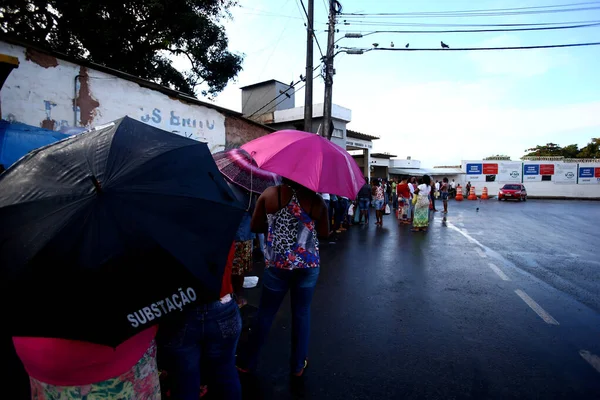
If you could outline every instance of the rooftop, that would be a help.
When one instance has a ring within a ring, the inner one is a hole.
[[[292,86],[290,85],[274,79],[270,79],[265,81],[259,82],[252,84],[240,87],[240,89],[246,89],[254,87],[261,86],[274,83],[279,83],[283,85],[285,85]]]
[[[397,157],[397,155],[393,155],[388,153],[371,153],[370,157],[371,156],[373,158],[383,158],[390,159],[394,157]]]
[[[355,131],[349,130],[347,130],[347,137],[351,137],[352,138],[366,140],[368,141],[377,140],[381,138],[375,136],[369,135]]]
[[[23,47],[27,49],[50,55],[56,58],[112,75],[128,81],[134,82],[143,87],[160,92],[174,99],[193,104],[202,106],[216,110],[230,116],[235,116],[248,122],[265,128],[274,131],[271,127],[266,126],[250,119],[243,117],[242,113],[221,107],[209,102],[200,100],[190,95],[170,88],[140,77],[96,63],[90,61],[85,59],[71,56],[45,48],[40,47],[25,41],[9,37],[3,36],[0,40],[10,44]]]

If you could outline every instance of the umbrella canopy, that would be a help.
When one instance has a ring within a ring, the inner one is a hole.
[[[34,151],[23,158],[0,176],[0,285],[4,304],[13,304],[1,321],[13,336],[38,336],[74,339],[115,346],[139,331],[200,302],[218,299],[227,255],[243,213],[243,205],[238,202],[219,172],[206,144],[166,132],[126,117],[105,127],[77,135]]]
[[[271,186],[275,186],[281,184],[281,178],[276,174],[258,168],[256,162],[244,149],[231,149],[233,150],[224,151],[213,154],[213,157],[221,173],[231,182],[249,191],[260,194],[267,188]]]
[[[330,193],[354,199],[365,182],[360,169],[353,158],[347,151],[316,134],[292,130],[283,130],[256,139],[242,146],[256,161],[259,167],[265,170],[270,171],[296,182],[316,192]]]

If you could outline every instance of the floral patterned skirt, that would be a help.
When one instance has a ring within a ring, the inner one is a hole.
[[[232,275],[241,276],[252,269],[252,254],[253,240],[247,241],[235,241],[235,251],[232,270]]]
[[[156,360],[156,354],[157,350],[155,341],[152,342],[148,349],[136,365],[120,376],[97,383],[83,386],[58,386],[44,383],[30,377],[32,400],[107,400],[111,399],[126,400],[161,400],[159,377]]]
[[[413,228],[427,228],[429,223],[429,201],[427,197],[423,196],[419,196],[417,202],[415,206],[414,210]]]

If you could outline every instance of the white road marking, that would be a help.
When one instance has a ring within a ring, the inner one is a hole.
[[[523,291],[518,288],[515,292],[522,300],[548,324],[559,325],[558,321],[556,320],[548,313],[537,303]]]
[[[589,351],[585,350],[580,350],[579,353],[581,357],[589,363],[592,367],[596,369],[596,371],[600,373],[600,357],[590,353]]]
[[[487,258],[487,255],[478,247],[476,247],[475,250],[481,258]]]
[[[492,263],[488,263],[489,266],[502,280],[506,281],[510,281],[510,278],[498,267],[494,264]]]
[[[480,242],[473,238],[467,233],[466,229],[460,229],[452,224],[453,223],[448,223],[448,227],[458,232],[462,235],[468,240],[472,243],[476,244],[481,247],[484,248],[486,247],[480,243]]]

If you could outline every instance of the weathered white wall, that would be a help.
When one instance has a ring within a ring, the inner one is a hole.
[[[66,132],[82,126],[88,127],[103,124],[127,115],[165,130],[208,143],[211,152],[223,150],[226,144],[225,123],[225,116],[213,109],[175,99],[157,91],[142,87],[136,83],[91,69],[87,69],[90,100],[97,103],[90,116],[82,116],[80,107],[73,108],[73,99],[79,95],[81,87],[80,79],[75,78],[84,71],[79,65],[58,59],[56,66],[43,66],[26,58],[26,48],[0,41],[0,52],[17,57],[20,63],[19,68],[12,71],[0,93],[0,101],[3,119],[25,123],[31,125],[48,127]]]
[[[523,183],[527,191],[528,195],[539,197],[591,198],[600,198],[600,180],[595,179],[584,182],[581,177],[577,185],[577,176],[575,176],[571,183],[564,183],[568,178],[554,180],[556,176],[553,176],[553,181],[547,181],[529,180],[527,175],[522,175],[522,164],[554,164],[555,168],[555,175],[559,174],[561,165],[571,166],[574,163],[566,163],[543,161],[526,161],[525,162],[517,161],[505,162],[518,164],[520,173],[518,177],[514,179],[514,183]],[[476,189],[476,194],[480,196],[484,187],[487,187],[490,196],[496,196],[500,188],[507,183],[511,183],[508,178],[498,180],[498,174],[495,182],[485,182],[485,175],[470,175],[466,174],[460,176],[458,181],[464,187],[469,180]],[[489,163],[505,163],[502,161],[488,161],[477,160],[473,161],[462,161],[462,167],[463,171],[467,172],[466,164]],[[600,168],[600,163],[596,164],[590,163],[581,163],[580,167],[584,167]],[[510,174],[510,170],[505,172]]]
[[[390,159],[389,163],[391,168],[420,168],[422,163],[418,160],[396,159]]]

